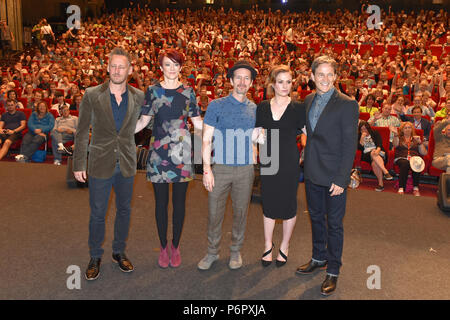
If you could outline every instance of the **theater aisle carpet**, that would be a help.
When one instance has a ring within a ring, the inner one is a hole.
[[[252,203],[250,207],[245,241],[242,251],[244,265],[240,270],[230,271],[228,266],[231,224],[231,204],[229,200],[224,224],[220,258],[209,271],[197,271],[197,263],[206,253],[207,195],[199,180],[191,183],[188,192],[186,218],[181,242],[182,264],[178,269],[160,269],[157,265],[159,242],[155,225],[153,191],[142,172],[137,175],[135,183],[132,218],[127,254],[135,265],[135,272],[128,274],[123,273],[111,261],[111,245],[115,206],[113,196],[110,202],[100,279],[88,283],[84,278],[84,271],[89,260],[87,243],[89,213],[87,189],[68,189],[65,182],[66,166],[59,167],[45,164],[21,164],[10,162],[0,162],[0,177],[3,187],[1,195],[0,222],[3,231],[0,235],[2,258],[0,262],[0,299],[218,299],[233,300],[237,299],[286,300],[313,299],[450,299],[450,280],[447,269],[450,264],[450,218],[442,214],[436,206],[436,199],[429,197],[400,196],[390,192],[379,193],[361,189],[349,191],[347,210],[344,225],[345,231],[343,264],[336,294],[328,298],[322,298],[319,293],[325,273],[301,277],[294,274],[297,267],[311,259],[311,231],[309,217],[305,212],[304,184],[300,185],[298,196],[298,217],[290,247],[288,264],[279,269],[273,265],[263,270],[259,260],[263,250],[263,228],[260,204]],[[81,271],[81,289],[68,290],[66,283],[70,275],[66,271],[69,266],[78,266]],[[381,272],[381,289],[369,289],[367,284],[374,271],[367,273],[371,266],[377,266]],[[281,239],[282,225],[277,222],[274,237],[277,252]]]

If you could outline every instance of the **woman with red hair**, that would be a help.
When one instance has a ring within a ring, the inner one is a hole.
[[[180,73],[184,59],[183,54],[173,49],[160,52],[159,61],[160,69],[163,74],[163,81],[148,87],[142,112],[136,128],[136,133],[146,126],[152,130],[149,158],[147,164],[147,178],[153,185],[155,196],[155,212],[158,232],[161,246],[158,263],[161,268],[178,267],[181,263],[179,244],[185,215],[185,201],[188,184],[194,177],[193,165],[191,161],[191,138],[187,123],[189,117],[197,129],[201,130],[202,122],[196,97],[193,89],[182,84],[179,79]],[[173,223],[173,236],[169,255],[167,240],[169,188],[169,184],[172,184]]]

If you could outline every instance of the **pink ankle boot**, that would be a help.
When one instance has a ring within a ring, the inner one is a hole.
[[[160,253],[158,261],[159,266],[162,268],[167,268],[169,264],[169,256],[168,251],[168,247],[166,244],[166,248],[162,249],[164,248],[160,247]]]
[[[181,263],[181,258],[179,246],[177,247],[179,248],[175,248],[172,242],[171,249],[170,266],[174,268],[179,267]]]

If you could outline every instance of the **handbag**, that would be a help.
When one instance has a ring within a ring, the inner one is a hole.
[[[353,189],[354,189],[358,188],[362,181],[362,178],[361,173],[358,169],[354,168],[353,170],[352,168],[350,179],[349,187]]]
[[[47,138],[45,138],[44,146],[45,144],[44,150],[36,150],[33,154],[31,158],[32,161],[35,162],[39,162],[41,163],[45,161],[46,160],[47,152]]]
[[[139,146],[136,147],[137,157],[137,170],[146,170],[147,166],[147,163],[149,155],[149,149],[145,147]]]

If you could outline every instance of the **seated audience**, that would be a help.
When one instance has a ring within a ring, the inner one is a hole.
[[[65,102],[63,94],[60,92],[56,92],[56,102],[51,108],[52,110],[56,110],[61,117],[62,113],[62,108],[65,106],[70,107],[70,105]]]
[[[372,93],[367,95],[364,94],[359,102],[360,108],[359,106],[359,111],[362,112],[369,113],[371,117],[376,113],[374,112],[379,112],[379,109],[377,104],[375,101],[375,97]]]
[[[384,191],[383,177],[387,180],[392,180],[393,178],[389,173],[385,166],[387,160],[387,156],[386,151],[383,147],[381,135],[377,131],[372,129],[369,124],[365,121],[360,121],[358,128],[358,149],[361,150],[361,161],[363,161],[371,164],[374,173],[378,181],[378,185],[376,191]]]
[[[6,112],[1,115],[0,122],[0,161],[7,154],[11,145],[18,141],[22,138],[22,132],[26,127],[26,118],[25,114],[21,111],[17,110],[15,103],[11,98],[6,101]]]
[[[433,135],[434,133],[435,146],[432,163],[431,164],[438,169],[446,171],[446,173],[450,173],[450,116],[446,118],[446,119],[435,124]]]
[[[44,143],[46,143],[48,135],[54,126],[55,120],[52,114],[48,112],[48,108],[45,102],[41,101],[38,105],[36,111],[33,112],[28,120],[28,131],[23,138],[20,150],[20,154],[16,156],[16,161],[21,162],[26,162],[30,161],[31,157],[38,148]]]
[[[427,151],[420,137],[415,134],[415,130],[413,124],[410,122],[403,122],[401,126],[398,129],[398,133],[394,134],[393,145],[395,149],[394,158],[394,163],[400,168],[399,179],[399,185],[398,194],[404,194],[406,187],[409,172],[411,171],[413,182],[413,192],[414,196],[420,196],[419,187],[419,181],[420,173],[411,170],[410,163],[410,158],[414,156],[421,156],[426,155]]]
[[[435,118],[446,118],[449,113],[450,115],[450,99],[447,99],[445,103],[444,105],[443,103],[442,109],[437,112],[436,111]]]
[[[74,140],[74,135],[75,135],[78,122],[78,118],[70,114],[69,105],[63,105],[60,110],[61,112],[61,117],[56,118],[55,125],[51,133],[52,143],[52,150],[54,157],[54,165],[61,165],[62,153],[72,154],[71,151],[65,148],[64,143],[69,142]]]
[[[430,122],[426,119],[422,117],[422,110],[420,106],[417,106],[413,107],[412,112],[413,117],[409,117],[403,114],[400,115],[401,120],[405,122],[406,121],[410,122],[414,124],[414,128],[423,130],[424,134],[424,143],[427,148],[428,144],[429,136],[431,130],[431,126]]]
[[[24,109],[24,107],[22,103],[17,99],[17,94],[15,90],[9,90],[7,93],[7,99],[9,99],[13,100],[15,105],[16,109]]]
[[[371,117],[370,117],[368,121],[369,125],[373,126],[382,127],[389,127],[391,131],[390,138],[390,143],[392,143],[394,136],[395,128],[400,126],[401,123],[399,119],[395,116],[391,115],[391,112],[392,108],[389,104],[385,104],[382,109],[382,112],[377,112]]]
[[[423,102],[423,100],[422,95],[418,94],[420,95],[416,95],[413,100],[413,106],[409,107],[407,110],[407,114],[412,114],[412,112],[413,108],[418,107],[420,107],[422,115],[431,117],[430,118],[430,119],[434,117],[435,115],[435,113],[433,109],[434,108],[429,105],[425,105]]]

